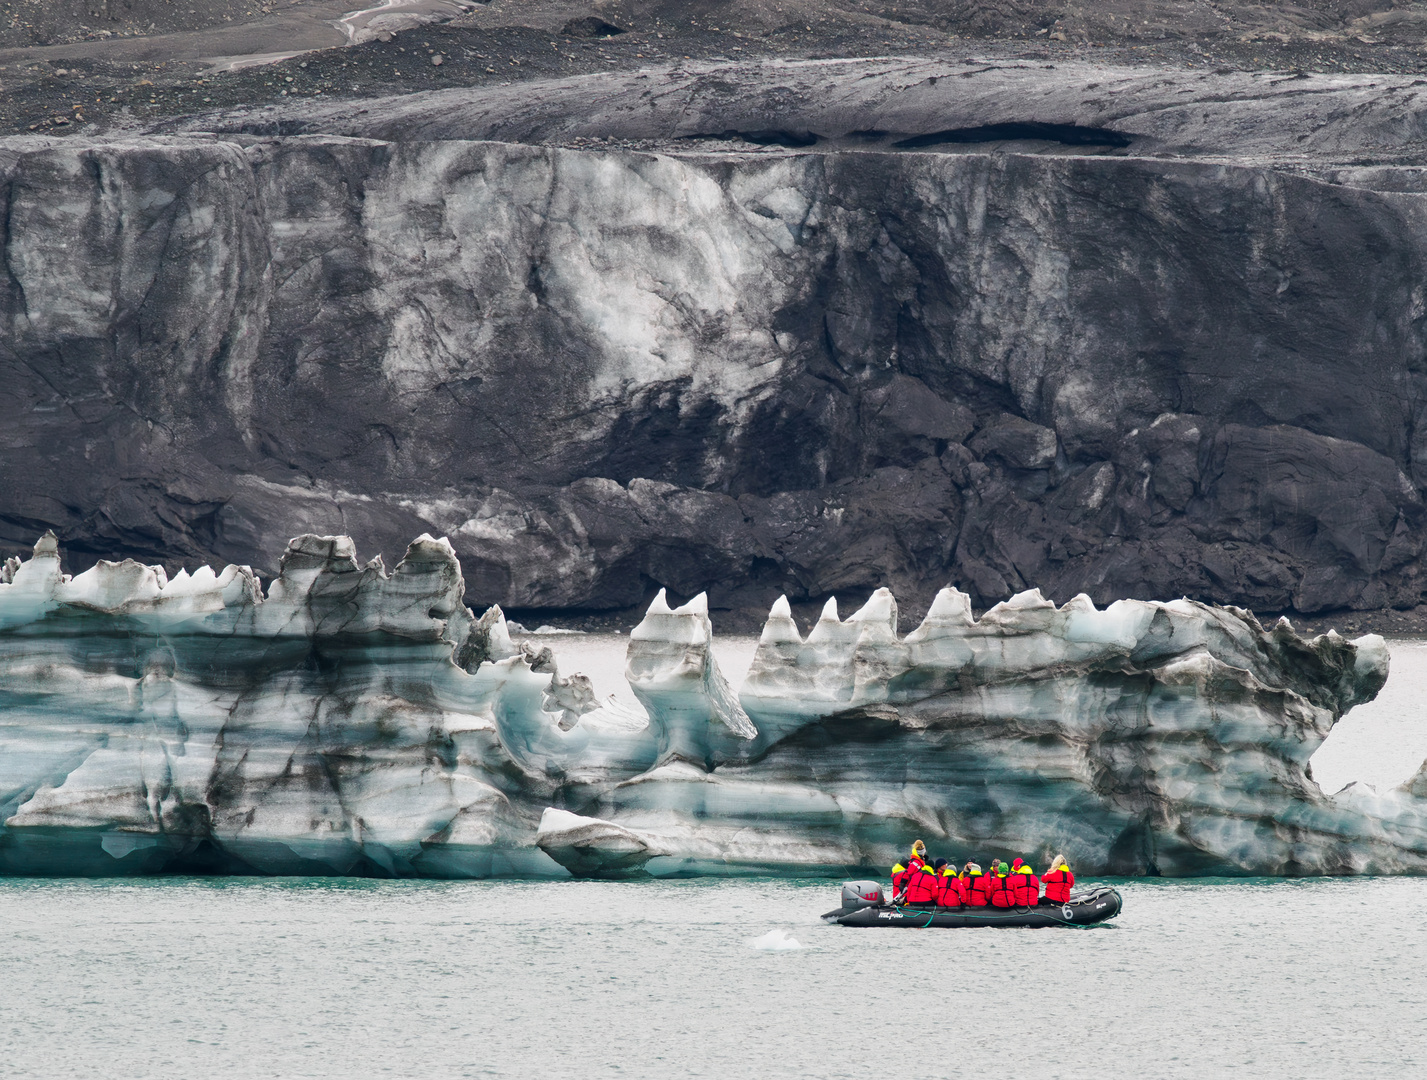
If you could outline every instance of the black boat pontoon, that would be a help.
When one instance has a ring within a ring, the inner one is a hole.
[[[932,905],[913,905],[886,902],[880,883],[866,881],[844,883],[841,907],[822,916],[825,920],[852,927],[940,928],[1087,926],[1107,921],[1119,914],[1122,908],[1122,896],[1113,888],[1104,886],[1071,896],[1064,905],[1043,901],[1034,907],[999,908],[987,907],[947,907]]]

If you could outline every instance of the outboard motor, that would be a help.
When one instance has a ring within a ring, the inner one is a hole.
[[[833,921],[864,908],[879,906],[885,902],[881,883],[869,880],[847,881],[842,887],[840,908],[822,915],[823,920]]]
[[[844,882],[842,887],[841,898],[843,909],[849,913],[865,907],[876,906],[885,902],[881,882],[866,880]]]

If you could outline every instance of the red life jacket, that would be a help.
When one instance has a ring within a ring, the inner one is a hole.
[[[1039,903],[1041,888],[1041,879],[1033,873],[1028,873],[1027,876],[1028,899],[1027,906],[1034,906]]]
[[[1014,869],[1007,879],[1008,892],[1013,895],[1015,906],[1031,907],[1036,906],[1039,900],[1040,888],[1040,879],[1025,867]]]
[[[911,877],[926,865],[924,861],[912,855],[905,865],[899,863],[893,867],[892,873],[893,893],[894,897],[904,892]]]
[[[1045,897],[1049,900],[1062,904],[1068,902],[1075,881],[1073,873],[1067,868],[1060,868],[1049,872],[1043,876],[1042,880],[1045,886]]]
[[[910,904],[930,904],[935,903],[938,890],[938,879],[934,871],[924,864],[912,873],[907,882],[905,901]]]
[[[938,883],[940,888],[937,898],[938,905],[945,907],[955,907],[964,906],[965,900],[964,883],[957,877],[945,869]]]
[[[971,875],[961,883],[966,891],[966,905],[973,907],[983,907],[990,906],[993,886],[991,876],[983,873]]]
[[[1016,906],[1015,894],[1010,887],[1009,878],[993,872],[989,876],[991,880],[991,906],[999,908],[1010,908]]]

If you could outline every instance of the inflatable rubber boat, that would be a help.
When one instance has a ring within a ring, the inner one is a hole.
[[[929,905],[913,905],[887,902],[880,883],[869,881],[844,882],[842,893],[842,906],[823,915],[824,920],[852,927],[941,928],[998,927],[1082,927],[1104,922],[1118,915],[1122,908],[1122,896],[1113,888],[1104,886],[1071,896],[1065,904],[1041,903],[1034,907],[1002,908],[944,907]]]

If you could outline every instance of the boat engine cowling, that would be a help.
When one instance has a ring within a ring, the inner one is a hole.
[[[878,881],[861,880],[845,882],[842,887],[841,899],[843,909],[849,912],[871,906],[875,906],[884,902],[882,885]]]

